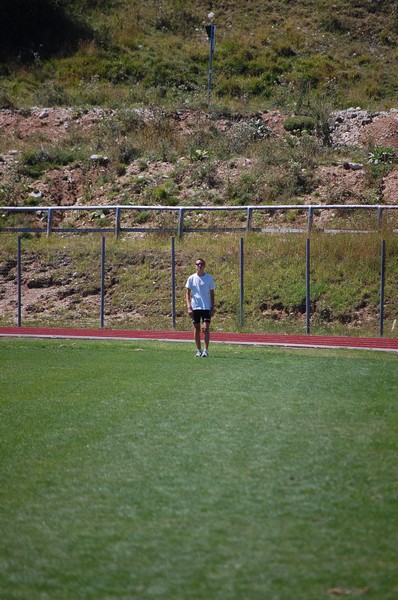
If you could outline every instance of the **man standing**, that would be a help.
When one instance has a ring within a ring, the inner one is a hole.
[[[196,357],[209,357],[208,350],[210,338],[210,324],[214,311],[215,285],[212,276],[204,271],[205,265],[205,261],[200,258],[195,261],[196,272],[188,278],[186,285],[186,300],[188,313],[192,316],[192,319],[195,330],[195,341],[197,350]],[[204,344],[204,348],[203,353],[201,347],[201,335],[200,337],[201,322],[203,322]]]

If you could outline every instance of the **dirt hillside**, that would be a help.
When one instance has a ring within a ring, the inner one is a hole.
[[[113,119],[115,111],[96,109],[81,111],[70,108],[33,108],[29,111],[0,110],[0,132],[3,150],[0,156],[0,178],[5,181],[9,172],[18,164],[21,149],[28,141],[37,140],[38,145],[56,144],[76,134],[76,130],[86,132],[95,131],[102,121]],[[140,201],[135,179],[142,172],[141,160],[133,160],[117,180],[112,182],[112,201],[109,200],[109,185],[96,190],[91,202],[87,202],[87,183],[106,170],[106,164],[95,163],[95,156],[92,156],[93,172],[89,173],[82,164],[67,165],[47,172],[40,178],[28,183],[27,196],[35,194],[41,205],[67,206],[77,204],[88,204],[101,205],[123,203],[127,195]],[[349,109],[335,113],[331,122],[331,137],[334,148],[346,149],[382,146],[398,149],[398,111],[380,112],[371,112],[358,109]],[[314,179],[317,183],[311,193],[302,195],[301,201],[315,204],[330,203],[330,195],[347,197],[347,203],[368,203],[366,192],[366,173],[364,168],[347,168],[347,163],[342,153],[342,160],[336,164],[320,166],[315,170]],[[187,110],[172,114],[173,125],[178,132],[188,135],[200,127],[206,128],[213,127],[231,137],[242,128],[242,121],[229,117],[219,117]],[[217,185],[217,194],[222,197],[225,190],[225,183],[236,181],[253,166],[251,160],[243,155],[233,161],[217,161],[217,168],[213,178]],[[281,112],[266,112],[256,116],[256,121],[276,139],[286,135],[283,125],[286,117]],[[380,202],[386,204],[398,203],[398,168],[391,170],[382,182],[380,193]],[[167,180],[175,165],[162,161],[147,161],[146,179],[158,182]],[[179,182],[181,204],[187,204],[198,188],[189,180]],[[211,181],[201,181],[199,187],[208,189],[210,204],[213,191]],[[3,195],[2,205],[7,205],[6,193]],[[149,120],[152,115],[140,112]],[[24,204],[27,198],[21,198],[18,203]]]

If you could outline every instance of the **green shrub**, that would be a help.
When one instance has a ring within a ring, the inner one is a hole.
[[[368,161],[369,164],[377,165],[380,164],[391,164],[396,157],[396,150],[390,147],[378,146],[373,149],[373,150],[369,152]]]
[[[143,211],[139,211],[136,218],[136,222],[139,224],[143,224],[149,221],[151,217],[151,215],[150,211],[141,210]]]
[[[7,92],[2,90],[0,90],[0,109],[15,109],[16,107],[14,100],[11,95]]]
[[[292,133],[306,131],[314,131],[316,126],[316,122],[314,118],[309,116],[301,115],[302,116],[298,115],[289,117],[285,120],[284,125],[285,130]]]
[[[157,203],[159,203],[164,206],[174,206],[178,205],[178,197],[175,196],[176,190],[175,186],[170,182],[165,183],[167,184],[157,186],[152,190],[150,192],[150,197]]]
[[[72,100],[71,96],[66,89],[64,85],[52,80],[39,85],[35,92],[35,103],[39,106],[67,106],[71,104]]]
[[[204,149],[191,149],[190,153],[190,157],[191,161],[205,161],[209,156],[208,150]]]
[[[53,168],[58,168],[72,163],[78,158],[80,158],[78,152],[70,149],[66,149],[59,146],[49,147],[42,146],[37,150],[27,151],[22,154],[21,160],[18,169],[18,173],[34,178],[38,178],[47,170]]]
[[[226,193],[227,202],[233,205],[240,206],[250,205],[258,203],[261,198],[261,180],[258,176],[258,173],[245,173],[235,182],[228,182]]]
[[[217,174],[217,166],[214,161],[206,160],[207,161],[200,162],[196,164],[192,172],[192,181],[203,186],[204,185],[210,188],[214,188],[219,186],[221,182]]]

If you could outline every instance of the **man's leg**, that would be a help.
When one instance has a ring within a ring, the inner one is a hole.
[[[208,348],[210,340],[210,322],[208,321],[204,321],[203,325],[204,341],[204,345],[206,350],[208,350]]]
[[[195,343],[198,350],[202,349],[201,348],[201,338],[200,323],[194,323],[195,333]]]

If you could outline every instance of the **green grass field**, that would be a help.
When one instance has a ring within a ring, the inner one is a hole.
[[[183,343],[0,339],[1,438],[0,597],[6,600],[154,599],[169,600],[320,600],[337,594],[383,600],[395,600],[398,595],[397,553],[398,423],[397,408],[398,356],[380,352],[266,348],[212,344],[210,359],[194,359],[193,344]]]

